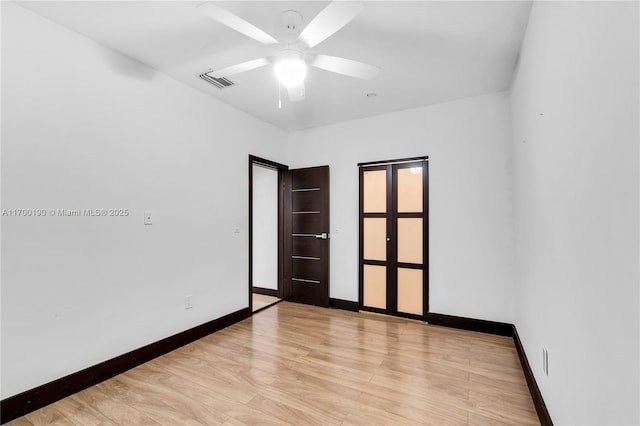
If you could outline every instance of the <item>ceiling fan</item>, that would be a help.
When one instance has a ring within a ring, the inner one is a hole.
[[[355,18],[364,8],[362,1],[333,1],[327,6],[300,32],[299,36],[296,35],[302,21],[302,16],[296,11],[290,10],[283,12],[282,17],[285,36],[278,40],[240,17],[212,3],[204,3],[198,6],[201,11],[213,19],[253,39],[278,50],[276,54],[225,67],[208,74],[215,78],[221,78],[259,68],[273,63],[277,81],[286,87],[291,101],[298,101],[305,98],[304,83],[308,65],[329,71],[360,79],[374,79],[380,68],[353,60],[328,55],[312,54],[311,49],[334,34]]]

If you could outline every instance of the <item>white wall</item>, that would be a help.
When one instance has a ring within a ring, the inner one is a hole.
[[[639,87],[638,2],[538,2],[533,8],[511,94],[515,180],[514,188],[518,254],[517,263],[516,324],[551,416],[556,424],[640,424],[638,412],[640,397],[638,382],[639,343],[638,200]],[[548,378],[541,371],[542,347],[548,348],[550,371]]]
[[[510,153],[510,132],[507,93],[498,93],[297,132],[289,135],[289,167],[300,167],[329,164],[331,177],[331,254],[330,297],[358,301],[358,163],[427,155],[430,159],[430,310],[434,312],[500,321],[512,322],[514,317],[512,262],[513,245],[511,219],[512,215]],[[374,101],[384,101],[381,96]]]
[[[2,399],[9,396],[248,306],[247,161],[249,153],[279,161],[283,158],[285,133],[196,91],[13,4],[2,1],[2,207],[55,209],[126,208],[131,212],[128,217],[2,217]],[[143,226],[143,210],[153,210],[154,225]],[[193,295],[194,309],[184,310],[184,296]]]
[[[273,169],[254,164],[253,169],[253,246],[253,286],[277,290],[278,278],[278,171]]]

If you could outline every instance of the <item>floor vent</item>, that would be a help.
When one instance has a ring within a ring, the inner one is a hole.
[[[199,75],[199,78],[216,87],[219,89],[223,89],[234,85],[234,83],[226,78],[222,77],[223,78],[216,78],[209,75],[215,70],[207,70],[207,71]]]

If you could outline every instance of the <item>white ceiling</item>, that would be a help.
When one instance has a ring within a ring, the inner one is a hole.
[[[221,91],[199,79],[196,75],[210,68],[216,69],[273,54],[271,49],[212,20],[195,7],[202,2],[176,1],[67,1],[20,2],[24,7],[89,37],[245,112],[285,130],[297,130],[508,89],[529,16],[531,1],[366,1],[364,11],[345,27],[314,48],[311,52],[353,59],[381,67],[380,73],[374,81],[360,80],[310,67],[306,81],[306,100],[294,103],[289,102],[286,92],[282,91],[282,109],[278,109],[278,86],[270,66],[229,77],[236,85]],[[303,28],[329,1],[231,1],[216,3],[278,38],[280,15],[284,10],[298,10],[303,16]],[[366,97],[369,92],[377,92],[377,97]]]

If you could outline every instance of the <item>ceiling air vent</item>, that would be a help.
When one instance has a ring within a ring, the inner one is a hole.
[[[219,89],[223,89],[234,85],[234,83],[226,78],[222,77],[223,78],[215,78],[210,75],[214,70],[210,70],[198,75],[200,76],[198,77]]]

